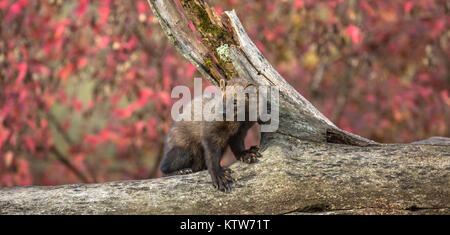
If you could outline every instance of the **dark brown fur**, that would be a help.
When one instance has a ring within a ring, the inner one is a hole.
[[[223,191],[227,190],[231,190],[231,184],[234,180],[231,176],[231,170],[220,167],[220,162],[227,147],[229,146],[237,159],[249,163],[256,162],[257,157],[261,157],[256,146],[249,149],[245,149],[244,142],[247,132],[256,122],[246,121],[240,121],[233,121],[183,121],[175,122],[166,136],[164,160],[161,165],[161,170],[164,175],[186,174],[207,169],[211,176],[214,186]],[[243,79],[233,79],[227,82],[228,89],[238,86],[245,87],[255,85]],[[246,117],[248,120],[248,99],[246,99]],[[202,97],[202,104],[210,100],[209,98]],[[224,83],[221,83],[221,87],[224,92]]]

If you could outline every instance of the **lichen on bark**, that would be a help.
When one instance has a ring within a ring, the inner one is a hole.
[[[213,12],[214,10],[208,6],[206,2],[202,0],[180,0],[181,4],[189,19],[194,25],[196,29],[200,34],[202,43],[211,51],[211,56],[216,58],[209,58],[205,64],[204,63],[205,68],[212,68],[213,64],[223,71],[224,71],[228,80],[239,75],[230,60],[218,54],[217,49],[225,45],[235,44],[232,33],[227,30],[227,28],[213,20],[216,17],[221,18],[217,14]]]

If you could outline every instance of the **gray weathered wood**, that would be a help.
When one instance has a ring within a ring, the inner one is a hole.
[[[328,214],[365,213],[399,214],[408,213],[430,213],[450,214],[450,145],[416,145],[400,144],[366,147],[298,141],[298,139],[278,134],[274,134],[267,137],[262,147],[263,158],[256,164],[248,165],[240,162],[232,165],[233,175],[237,180],[231,193],[223,193],[213,188],[207,171],[184,176],[179,176],[147,180],[114,182],[99,184],[68,185],[51,187],[21,187],[0,189],[0,214],[255,214],[314,213]]]
[[[238,71],[240,76],[250,78],[262,85],[276,86],[280,91],[280,127],[278,131],[280,133],[304,139],[323,142],[333,142],[327,138],[327,132],[332,132],[344,136],[348,144],[359,145],[377,144],[375,142],[347,132],[338,128],[290,85],[285,80],[273,67],[262,54],[253,42],[249,38],[239,19],[234,11],[229,11],[224,13],[229,17],[229,21],[237,38],[239,47],[232,46],[229,55]]]
[[[172,0],[148,0],[150,5],[159,22],[171,41],[181,54],[194,64],[205,77],[217,85],[219,79],[226,79],[227,75],[213,76],[226,68],[208,70],[206,63],[209,54],[214,54],[220,47],[222,52],[218,54],[220,61],[231,61],[233,68],[239,77],[250,79],[261,85],[268,85],[277,87],[280,92],[280,126],[277,132],[287,135],[309,140],[323,142],[342,143],[363,146],[377,144],[375,142],[339,129],[290,85],[286,81],[272,66],[250,39],[235,12],[231,11],[225,12],[227,20],[221,20],[214,16],[208,15],[211,19],[210,24],[217,24],[217,28],[227,24],[232,32],[223,31],[223,34],[230,34],[229,38],[234,38],[233,42],[226,41],[217,48],[209,48],[197,39],[196,35],[187,26],[190,20],[195,22],[197,17],[194,13],[188,14],[192,17],[188,20],[183,13]],[[185,5],[202,6],[209,13],[209,5],[203,0],[184,0],[181,2],[189,2]],[[185,6],[186,11],[194,10]]]

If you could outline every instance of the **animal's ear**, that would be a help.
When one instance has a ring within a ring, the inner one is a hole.
[[[221,79],[220,82],[220,89],[223,91],[221,92],[225,92],[226,86],[226,81],[223,79]]]

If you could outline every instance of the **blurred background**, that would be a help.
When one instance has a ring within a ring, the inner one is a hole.
[[[162,157],[163,139],[171,124],[170,109],[175,100],[170,99],[171,88],[178,85],[193,86],[193,77],[201,77],[197,70],[179,55],[167,39],[145,0],[126,1],[112,0],[0,0],[0,154],[0,187],[23,185],[54,185],[70,183],[95,182],[159,177],[158,165]],[[234,8],[255,43],[286,80],[331,120],[343,129],[383,143],[410,142],[434,136],[450,136],[450,2],[446,0],[378,0],[368,1],[344,0],[324,1],[302,0],[216,0],[210,1],[219,13]],[[258,143],[258,134],[252,130],[247,139],[247,145]]]

